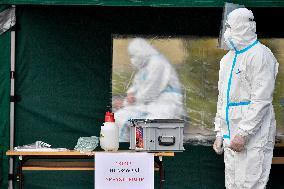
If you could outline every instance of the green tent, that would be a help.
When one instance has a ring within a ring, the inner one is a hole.
[[[165,36],[182,35],[205,36],[218,37],[220,22],[222,18],[222,9],[224,2],[218,0],[206,1],[178,0],[145,0],[138,1],[124,0],[0,0],[0,13],[13,5],[16,5],[16,25],[0,36],[0,166],[0,188],[4,189],[8,187],[9,160],[5,153],[9,148],[10,132],[10,100],[15,102],[15,119],[14,146],[32,143],[38,139],[50,143],[54,147],[74,148],[79,137],[86,136],[99,135],[99,128],[103,121],[104,113],[111,104],[112,36],[116,34],[147,35],[160,35]],[[224,188],[224,172],[223,157],[215,155],[210,146],[193,146],[185,143],[186,152],[179,153],[173,158],[165,158],[166,174],[166,188],[184,188],[203,189]],[[25,171],[24,187],[29,189],[58,188],[78,189],[83,188],[94,188],[94,172],[57,171]],[[232,1],[252,7],[260,20],[266,16],[272,19],[282,15],[283,9],[274,7],[280,7],[284,5],[283,1]],[[269,187],[276,189],[284,187],[284,183],[277,177],[280,167],[273,167]],[[267,30],[267,23],[259,23],[259,33],[264,37],[284,37],[275,30]],[[11,51],[11,31],[15,31],[15,74],[10,74]],[[10,97],[10,75],[15,77],[15,94],[13,98]],[[265,14],[268,9],[271,14]],[[15,179],[15,174],[10,177]]]

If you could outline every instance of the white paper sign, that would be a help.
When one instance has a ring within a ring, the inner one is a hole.
[[[150,153],[139,152],[116,153],[102,152],[98,152],[95,156],[95,189],[154,189],[154,155]]]

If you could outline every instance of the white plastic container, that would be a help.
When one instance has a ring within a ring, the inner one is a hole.
[[[100,145],[103,150],[108,151],[117,151],[119,147],[119,130],[117,126],[115,125],[114,114],[109,112],[106,112],[105,118],[105,122],[102,127],[101,125],[100,141]]]

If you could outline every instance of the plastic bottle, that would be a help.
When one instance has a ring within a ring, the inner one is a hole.
[[[119,147],[119,130],[117,126],[115,124],[114,113],[108,112],[106,112],[105,117],[105,122],[102,127],[101,125],[100,143],[101,148],[105,150],[106,151],[117,151]]]

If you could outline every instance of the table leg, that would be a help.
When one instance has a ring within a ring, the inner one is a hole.
[[[163,164],[162,157],[156,156],[155,159],[155,161],[159,167],[159,171],[160,183],[160,189],[163,189],[164,188],[165,176],[165,172]]]
[[[19,159],[18,167],[17,172],[18,170],[17,176],[17,180],[19,185],[19,189],[23,189],[23,172],[22,171],[23,161],[21,156]]]

